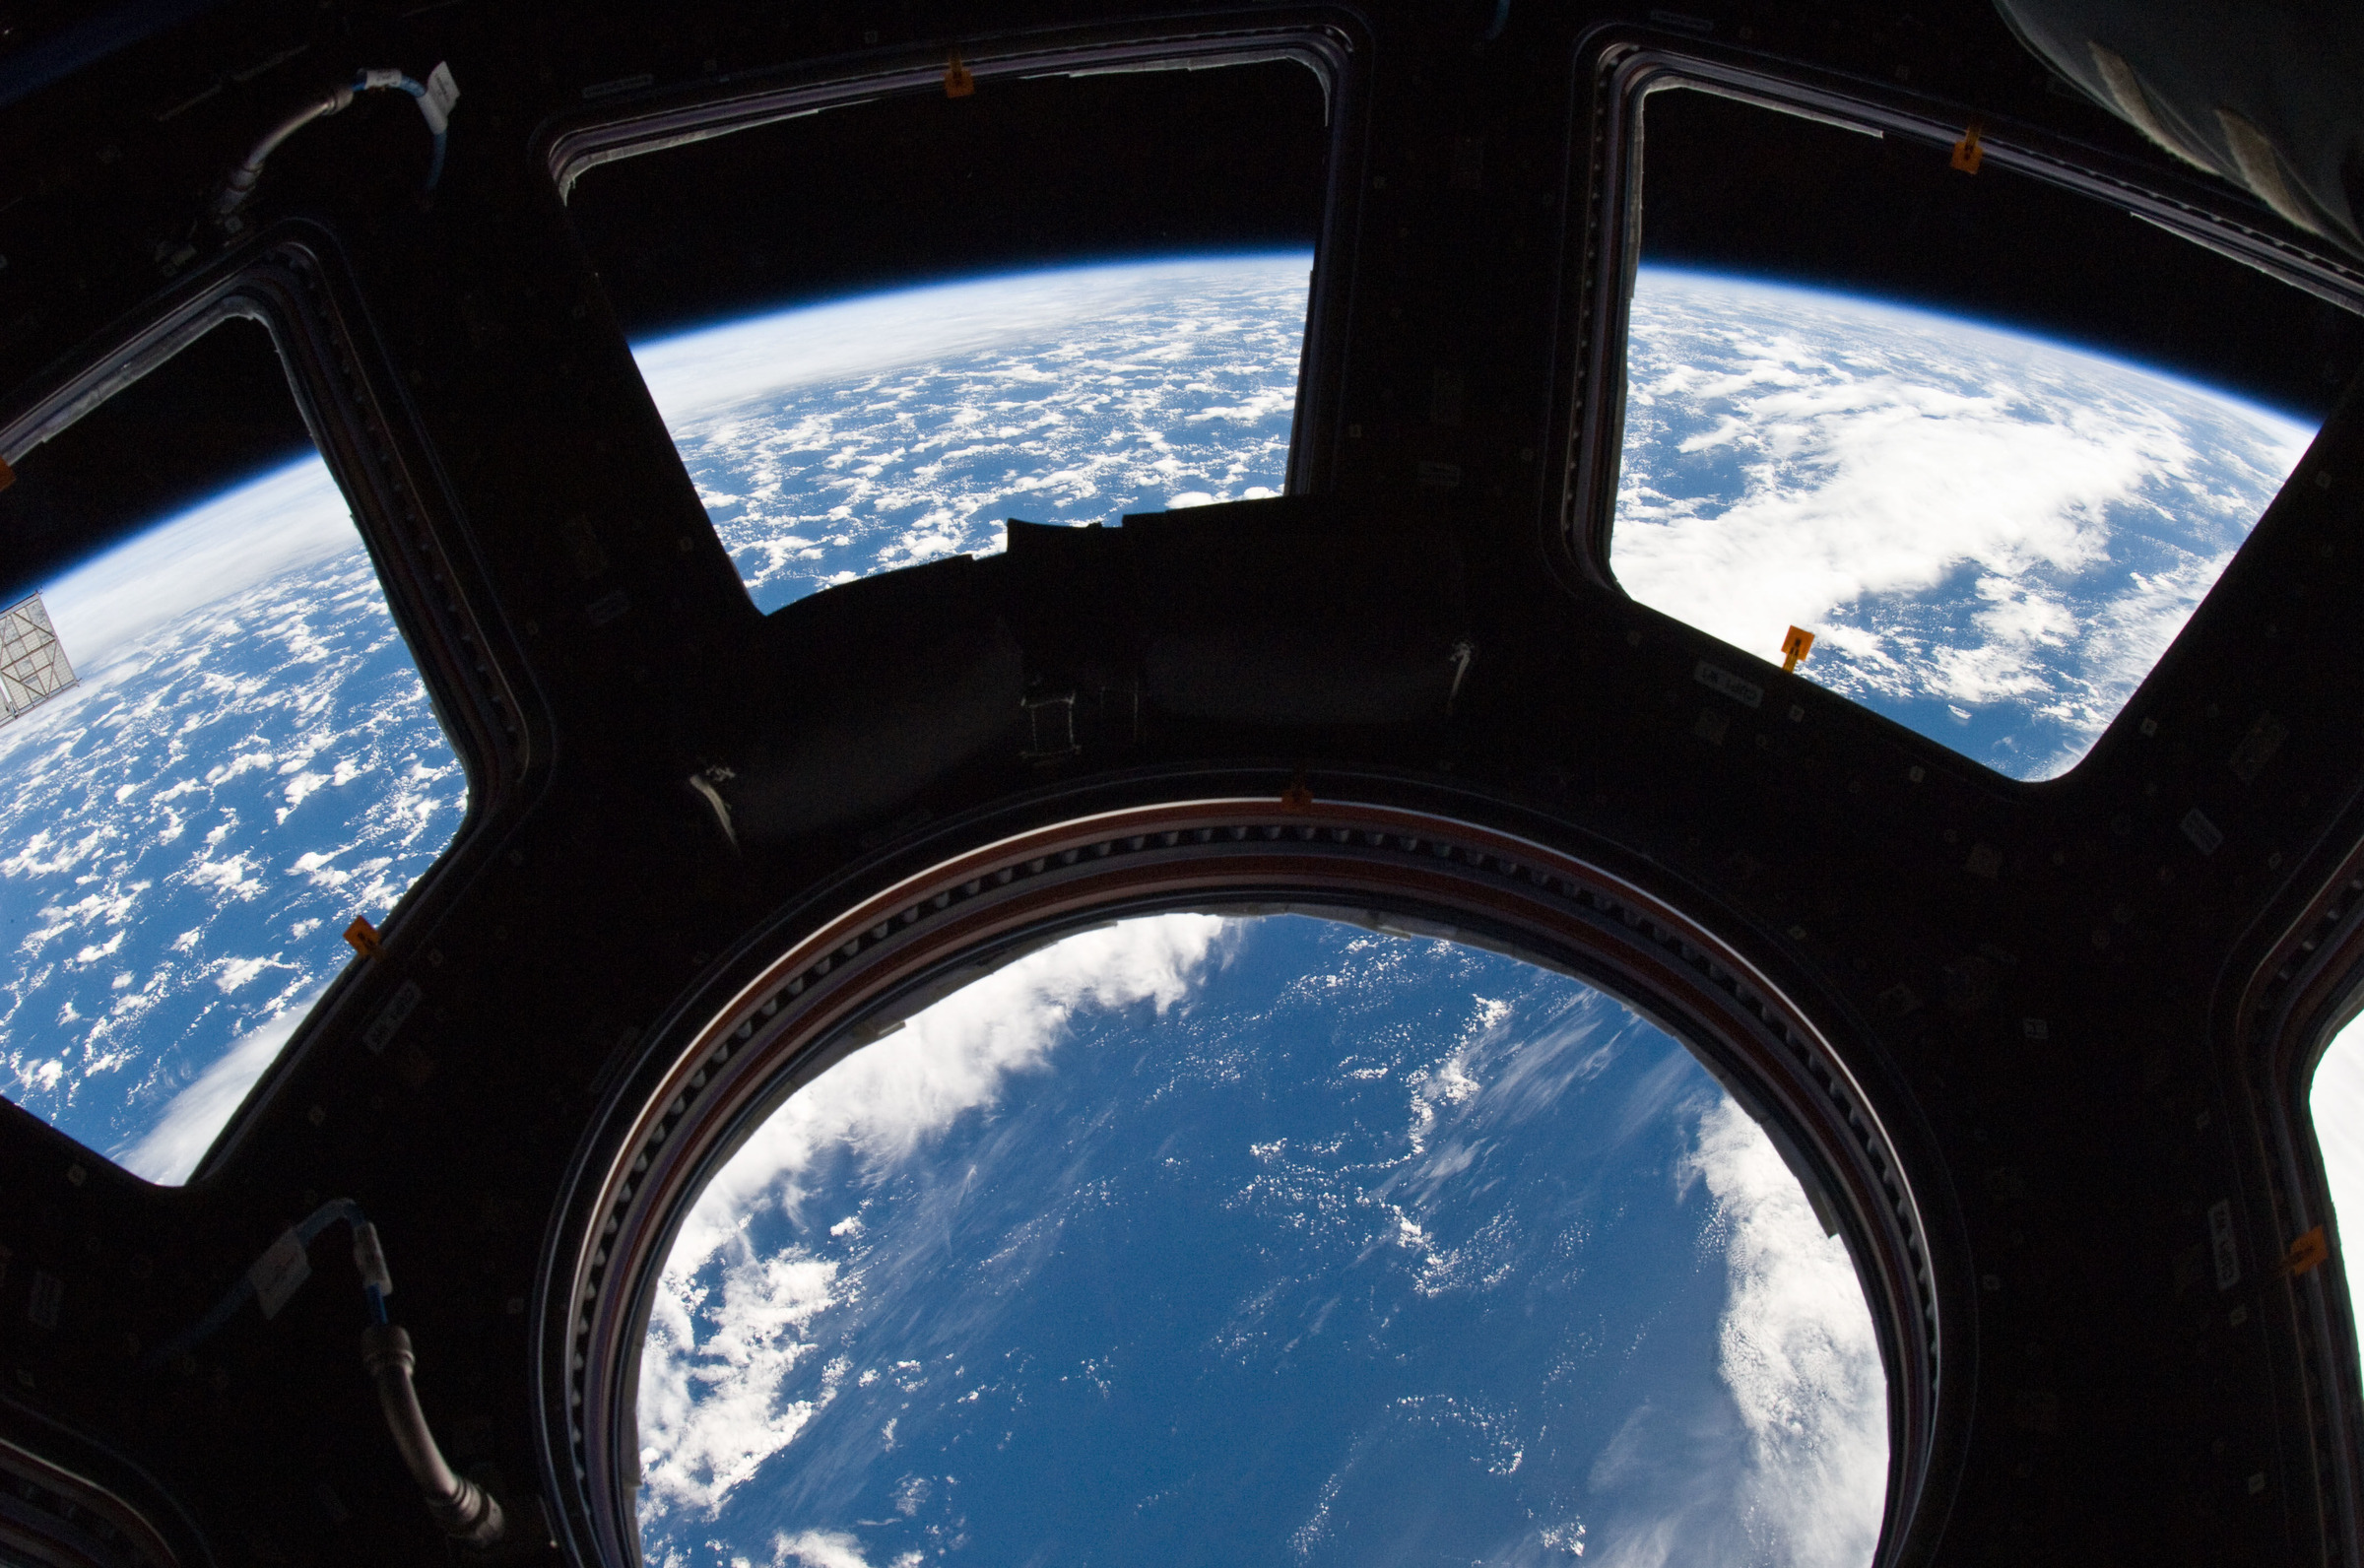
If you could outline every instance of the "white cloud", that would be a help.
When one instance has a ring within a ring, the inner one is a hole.
[[[43,598],[70,660],[84,674],[145,633],[293,567],[318,562],[361,548],[360,536],[341,491],[317,456],[308,456],[208,500],[71,570],[43,590]]]
[[[804,1332],[815,1317],[859,1287],[835,1264],[796,1247],[764,1257],[746,1245],[741,1226],[758,1207],[802,1204],[800,1178],[819,1158],[847,1147],[875,1169],[891,1166],[969,1112],[992,1107],[1011,1076],[1040,1070],[1078,1009],[1149,1005],[1162,1011],[1183,1000],[1215,948],[1226,923],[1213,916],[1174,913],[1081,933],[990,974],[912,1017],[904,1028],[841,1061],[774,1113],[715,1178],[688,1216],[655,1294],[638,1397],[644,1511],[691,1509],[712,1518],[727,1496],[793,1440],[832,1398],[845,1369],[831,1368],[810,1399],[783,1399],[789,1374],[820,1351]],[[796,1536],[818,1553],[838,1536]]]
[[[1806,673],[1852,695],[2015,706],[2046,719],[2062,755],[2031,755],[2014,770],[2051,771],[2070,763],[2121,705],[2213,582],[2313,433],[2287,419],[2135,365],[1963,321],[1791,289],[1651,269],[1636,286],[1627,436],[1613,543],[1614,571],[1633,597],[1769,661],[1792,623],[1817,630],[1829,651]]]
[[[2364,1249],[2364,1017],[2345,1025],[2331,1041],[2314,1074],[2308,1105],[2324,1162],[2343,1268],[2347,1268],[2351,1297],[2364,1299],[2364,1278],[2359,1278],[2348,1259]]]
[[[1719,1326],[1717,1371],[1730,1406],[1645,1404],[1635,1408],[1600,1452],[1589,1480],[1622,1506],[1593,1532],[1591,1561],[1612,1568],[1663,1568],[1674,1563],[1743,1561],[1774,1568],[1860,1568],[1872,1560],[1883,1520],[1888,1454],[1885,1377],[1869,1312],[1844,1243],[1824,1234],[1803,1191],[1761,1129],[1727,1095],[1700,1112],[1696,1138],[1677,1167],[1678,1184],[1703,1183],[1715,1208],[1707,1238],[1723,1245],[1729,1292]]]
[[[880,294],[735,322],[635,347],[634,355],[653,399],[675,432],[698,418],[785,390],[1000,348],[1032,347],[1059,340],[1081,322],[1187,297],[1213,276],[1238,267],[1239,258],[1193,258],[1027,273]]]
[[[802,1568],[873,1568],[856,1538],[850,1533],[807,1531],[791,1535],[782,1533],[774,1537],[773,1568],[783,1568],[792,1563]],[[905,1568],[922,1560],[920,1553],[912,1552],[894,1560],[890,1568]]]
[[[1791,1562],[1803,1568],[1849,1568],[1870,1561],[1881,1526],[1888,1460],[1885,1375],[1862,1286],[1842,1240],[1824,1233],[1797,1180],[1761,1130],[1736,1102],[1727,1097],[1703,1118],[1693,1160],[1715,1200],[1726,1231],[1730,1296],[1720,1329],[1719,1369],[1740,1409],[1751,1445],[1750,1509]]]
[[[1960,326],[1963,341],[1931,341],[1924,363],[1891,353],[1862,369],[1830,363],[1830,339],[1855,324],[1834,322],[1828,335],[1806,335],[1794,296],[1720,280],[1718,286],[1770,318],[1752,341],[1716,347],[1743,369],[1711,379],[1687,363],[1660,363],[1647,388],[1656,400],[1734,404],[1715,430],[1680,442],[1685,454],[1721,449],[1745,471],[1744,488],[1727,508],[1707,514],[1644,491],[1621,496],[1615,570],[1634,595],[1740,647],[1770,655],[1789,623],[1817,624],[1858,598],[1930,590],[1965,561],[2011,577],[2040,564],[2073,572],[2097,560],[2105,547],[2101,508],[2131,496],[2147,474],[2185,469],[2194,456],[2177,417],[2112,397],[2080,396],[2073,419],[2045,406],[2044,391],[1995,365],[1992,388],[1976,395],[1948,387],[1934,365],[2015,345],[2003,335]],[[1910,331],[1911,317],[1858,305],[1866,321]],[[1679,283],[1657,282],[1687,300]]]
[[[115,1151],[115,1161],[135,1174],[164,1186],[184,1183],[267,1068],[278,1057],[320,995],[316,991],[232,1043],[227,1052],[170,1101],[154,1128],[129,1146]]]
[[[801,1335],[815,1315],[839,1300],[838,1265],[792,1250],[767,1258],[746,1258],[724,1272],[718,1300],[708,1307],[708,1289],[679,1288],[672,1276],[660,1287],[644,1355],[638,1413],[642,1437],[643,1483],[648,1495],[671,1504],[714,1509],[832,1401],[839,1378],[826,1376],[814,1398],[783,1401],[780,1389],[798,1363],[818,1352],[818,1345]],[[692,1339],[699,1321],[710,1331],[701,1342]]]

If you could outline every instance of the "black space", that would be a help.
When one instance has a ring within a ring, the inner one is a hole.
[[[593,168],[574,185],[569,209],[625,330],[634,340],[776,307],[910,284],[1066,263],[1169,253],[1313,246],[1324,203],[1328,148],[1323,85],[1307,67],[1283,61],[1208,70],[982,82],[968,98],[916,95],[845,107]]]
[[[1696,92],[1674,90],[1650,97],[1644,118],[1643,260],[1730,271],[1894,298],[2083,345],[2174,372],[2319,422],[2364,361],[2364,320],[2095,200],[1990,165],[1969,176],[1950,167],[1949,149],[1892,136],[1878,139]]]
[[[216,327],[176,356],[22,458],[15,483],[0,492],[0,590],[11,600],[47,582],[72,565],[193,503],[314,448],[268,331],[249,320],[231,320]]]

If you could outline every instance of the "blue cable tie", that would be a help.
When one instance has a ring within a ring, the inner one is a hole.
[[[143,1368],[156,1369],[182,1355],[223,1328],[255,1293],[251,1269],[241,1272],[237,1279],[208,1313],[189,1328],[149,1352],[142,1360]],[[293,1229],[299,1243],[307,1247],[322,1231],[341,1221],[357,1232],[367,1221],[359,1204],[347,1199],[335,1199],[323,1204]],[[378,1322],[384,1322],[382,1302],[376,1300],[375,1287],[368,1289]]]
[[[423,105],[423,113],[429,94],[426,85],[404,74],[393,80],[386,80],[386,73],[365,71],[356,76],[353,89],[357,94],[380,88],[398,89]],[[432,142],[429,167],[424,187],[430,194],[437,188],[444,163],[447,138],[446,130],[434,127],[431,113],[429,121]]]

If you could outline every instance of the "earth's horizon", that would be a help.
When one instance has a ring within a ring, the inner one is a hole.
[[[659,1296],[642,1402],[651,1562],[877,1568],[1043,1547],[1046,1564],[1145,1550],[1343,1562],[1413,1538],[1459,1562],[1648,1561],[1654,1540],[1686,1557],[1839,1568],[1869,1559],[1885,1454],[1884,1397],[1855,1283],[1764,1141],[1685,1053],[1598,993],[1500,957],[1315,924],[1130,924],[943,1006],[953,1019],[999,996],[1020,1026],[951,1115],[883,1136],[880,1105],[838,1105],[839,1134],[707,1192]],[[2211,585],[2308,439],[2302,425],[2182,379],[1971,321],[1760,281],[1646,267],[1639,274],[1612,567],[1633,597],[1770,661],[1789,622],[1820,634],[1804,676],[2019,779],[2073,767]],[[16,957],[0,991],[0,1067],[9,1099],[151,1181],[184,1181],[349,954],[337,935],[355,913],[380,920],[452,840],[467,792],[333,481],[309,457],[242,481],[52,582],[44,596],[84,685],[0,731],[0,927]],[[765,313],[634,348],[703,503],[755,603],[765,611],[872,572],[1001,547],[1003,520],[1117,524],[1124,514],[1280,493],[1289,445],[1310,256],[1294,252],[1048,269]],[[1166,1291],[1154,1319],[1009,1312],[1046,1280],[1074,1292]],[[2364,1036],[2326,1059],[2315,1107],[2327,1129],[2364,1124]],[[934,1231],[956,1161],[1001,1171],[969,1226]],[[1048,1417],[1103,1418],[1130,1388],[1144,1401],[1110,1428],[1106,1475]],[[2364,1143],[2326,1134],[2334,1191],[2364,1209]],[[791,1100],[758,1144],[808,1135],[843,1087]],[[1196,1409],[1205,1450],[1176,1450],[1144,1411]],[[1025,1496],[1026,1473],[1074,1479],[1066,1525]],[[1236,1468],[1270,1434],[1238,1411],[1295,1426],[1264,1470]],[[1045,1236],[1092,1236],[1099,1277]],[[874,1076],[929,1035],[856,1056]],[[1297,1392],[1257,1407],[1250,1374]],[[1491,1334],[1507,1348],[1497,1364],[1463,1353]],[[1470,1163],[1436,1164],[1452,1127]],[[1040,1166],[1067,1136],[1075,1168]]]

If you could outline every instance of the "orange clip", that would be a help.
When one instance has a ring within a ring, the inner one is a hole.
[[[0,490],[4,490],[14,483],[16,477],[14,469],[4,458],[0,458]]]
[[[1950,162],[1951,167],[1968,174],[1976,174],[1983,159],[1982,135],[1983,127],[1982,122],[1972,121],[1966,128],[1962,138],[1953,144]]]
[[[343,933],[345,940],[364,958],[375,958],[382,949],[382,942],[376,929],[363,917],[357,917]]]
[[[2304,1275],[2329,1259],[2328,1237],[2324,1226],[2318,1224],[2291,1242],[2283,1263],[2283,1271],[2293,1276]]]
[[[1309,813],[1314,807],[1314,797],[1302,773],[1299,773],[1283,791],[1280,797],[1280,804],[1283,810],[1293,813]]]
[[[952,50],[950,55],[949,63],[944,79],[944,88],[947,97],[951,98],[964,98],[973,95],[975,88],[975,78],[962,61],[957,50]]]
[[[1790,673],[1808,656],[1815,639],[1811,631],[1793,625],[1788,628],[1780,650],[1784,658],[1784,672]]]

